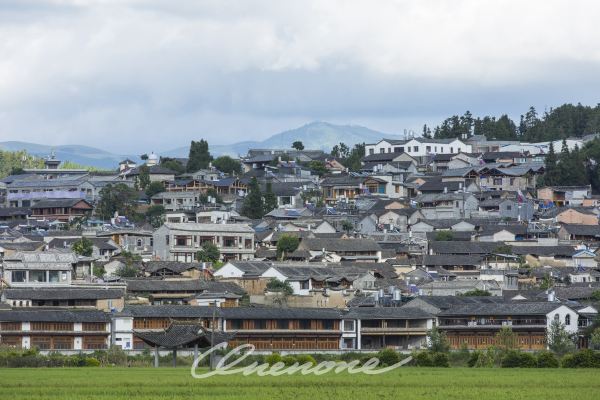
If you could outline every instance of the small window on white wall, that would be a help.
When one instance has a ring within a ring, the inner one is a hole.
[[[554,319],[556,322],[560,322],[560,318],[559,314],[555,314]]]
[[[565,325],[568,326],[571,324],[571,318],[570,314],[567,314],[565,317]]]

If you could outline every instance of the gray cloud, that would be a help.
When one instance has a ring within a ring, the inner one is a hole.
[[[315,119],[361,124],[395,134],[406,128],[419,130],[423,123],[437,123],[445,116],[470,110],[475,114],[508,112],[515,118],[531,104],[541,109],[567,102],[594,104],[598,101],[600,50],[595,22],[600,18],[600,5],[592,1],[439,1],[418,2],[410,1],[208,1],[51,0],[45,1],[0,1],[0,123],[1,140],[26,140],[52,144],[81,143],[128,151],[168,149],[202,136],[215,143],[261,138]]]

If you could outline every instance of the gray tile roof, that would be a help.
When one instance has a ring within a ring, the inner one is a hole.
[[[59,309],[43,309],[39,308],[31,309],[26,309],[21,308],[10,310],[0,310],[0,321],[9,322],[110,322],[109,314],[96,310],[77,310],[73,309],[69,310]]]
[[[27,299],[36,300],[89,300],[112,299],[117,299],[124,296],[124,289],[116,288],[111,288],[107,289],[101,288],[76,288],[65,287],[61,288],[9,288],[4,290],[4,294],[8,300],[23,300]]]
[[[562,303],[542,302],[506,302],[487,304],[482,303],[466,304],[454,307],[440,313],[439,317],[450,316],[476,316],[499,315],[545,315],[560,307]]]
[[[363,320],[368,319],[428,319],[434,317],[430,314],[417,308],[399,307],[356,307],[351,309],[343,315],[343,318],[348,319],[359,319]]]
[[[313,239],[307,238],[302,241],[302,246],[306,247],[308,250],[317,251],[324,249],[331,252],[366,252],[381,251],[381,248],[377,242],[369,239],[325,239],[321,238],[317,239]]]

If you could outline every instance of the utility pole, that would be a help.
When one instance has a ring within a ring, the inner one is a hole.
[[[217,304],[217,300],[215,299],[213,303],[213,312],[211,326],[211,350],[214,348],[214,338],[215,330],[216,318]],[[210,355],[209,362],[209,367],[212,372],[213,369],[213,359],[214,351],[211,351]]]

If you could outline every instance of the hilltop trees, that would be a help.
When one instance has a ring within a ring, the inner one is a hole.
[[[332,150],[331,153],[332,156],[340,159],[342,164],[346,166],[350,171],[356,171],[360,170],[361,166],[361,160],[365,155],[365,143],[361,143],[357,144],[351,149],[344,143],[340,143],[339,145],[335,145]]]
[[[195,172],[201,169],[206,169],[209,165],[213,158],[210,154],[208,144],[208,142],[203,139],[199,141],[192,141],[190,146],[189,157],[187,167],[187,172]]]
[[[301,151],[305,148],[302,142],[303,141],[294,141],[292,145],[292,148],[297,149],[295,150]]]

